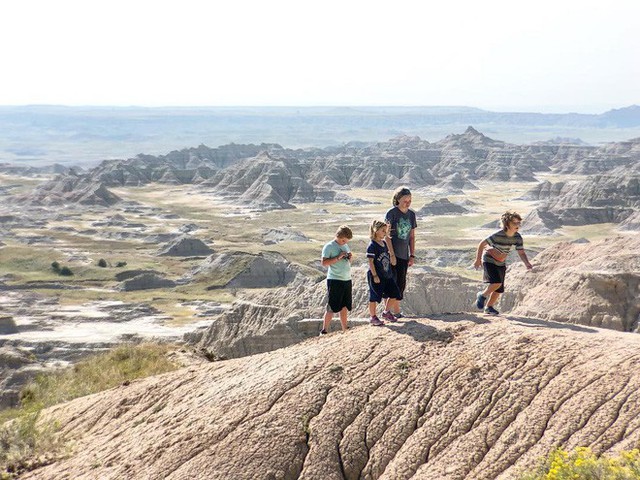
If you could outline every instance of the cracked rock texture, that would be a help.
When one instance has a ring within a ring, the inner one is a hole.
[[[192,367],[135,382],[49,409],[45,418],[56,419],[73,446],[69,456],[24,474],[23,479],[302,479],[512,479],[524,468],[531,467],[554,447],[590,446],[597,454],[632,448],[640,442],[640,376],[636,375],[640,354],[640,336],[618,332],[514,317],[485,318],[475,314],[457,314],[424,319],[405,319],[389,327],[360,326],[347,332],[317,337],[279,351]]]

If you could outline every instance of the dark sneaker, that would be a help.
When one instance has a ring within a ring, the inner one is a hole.
[[[397,319],[399,319],[405,317],[402,313],[403,312],[396,312],[398,313],[393,313],[394,317]]]
[[[476,307],[481,310],[483,309],[486,301],[486,297],[483,296],[481,291],[477,293],[476,302]]]
[[[484,312],[485,314],[494,315],[499,315],[499,313],[496,309],[491,306],[484,308]]]
[[[397,318],[389,311],[384,311],[386,312],[383,312],[382,316],[386,321],[393,322],[397,322]]]
[[[370,324],[373,326],[383,326],[384,324],[384,322],[380,320],[377,316],[372,316],[370,319]]]
[[[323,330],[320,331],[319,336],[322,336],[327,334],[328,333],[327,331],[323,329]]]

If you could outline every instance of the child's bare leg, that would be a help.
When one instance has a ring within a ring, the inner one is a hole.
[[[375,302],[369,302],[369,312],[372,317],[376,315],[377,303]]]
[[[501,287],[502,283],[495,283],[491,284],[488,284],[484,291],[483,290],[482,294],[485,298],[489,299],[495,291]]]
[[[393,313],[397,313],[400,311],[399,302],[397,299],[388,298],[387,301],[387,310],[392,312]]]
[[[333,316],[333,312],[331,310],[327,310],[324,317],[323,324],[323,330],[328,332],[329,330],[330,324],[332,320]]]
[[[496,292],[493,292],[490,297],[486,305],[488,307],[493,306],[498,301],[501,294]]]
[[[342,331],[346,331],[348,327],[347,321],[347,317],[348,311],[346,307],[343,307],[339,313],[341,323]]]

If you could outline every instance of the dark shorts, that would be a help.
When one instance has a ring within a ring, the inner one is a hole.
[[[352,280],[345,281],[332,279],[327,279],[328,295],[328,301],[327,310],[336,313],[346,307],[350,312],[352,308]]]
[[[496,284],[499,283],[502,285],[494,292],[499,293],[504,293],[504,285],[506,270],[506,266],[499,266],[491,263],[483,262],[484,273],[483,274],[483,279],[484,283]]]
[[[369,287],[369,301],[372,302],[380,303],[383,298],[388,298],[397,299],[400,294],[396,283],[393,278],[386,278],[380,277],[380,283],[373,282],[372,272],[368,271],[367,276]]]

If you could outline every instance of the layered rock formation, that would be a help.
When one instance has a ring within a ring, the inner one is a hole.
[[[172,288],[176,286],[176,282],[173,281],[153,273],[143,273],[127,280],[123,280],[118,287],[119,290],[124,291],[132,291],[165,288]]]
[[[621,333],[561,327],[539,322],[484,318],[467,314],[440,318],[406,320],[388,328],[358,327],[345,334],[338,333],[266,354],[194,367],[134,382],[49,409],[43,419],[56,421],[72,447],[61,459],[22,474],[24,480],[60,478],[235,479],[277,478],[282,479],[435,479],[512,480],[557,447],[589,446],[596,454],[634,448],[640,440],[640,379],[635,368],[640,358],[640,337]]]
[[[469,210],[462,206],[451,202],[446,198],[441,198],[426,204],[415,213],[419,216],[429,216],[448,215],[469,213]]]
[[[274,252],[262,252],[258,254],[251,254],[243,252],[230,252],[217,255],[212,255],[185,277],[185,281],[194,281],[212,284],[209,288],[272,288],[287,285],[296,279],[300,270],[300,267],[290,263],[281,254]]]
[[[109,191],[104,184],[91,178],[90,176],[79,176],[75,174],[60,175],[53,180],[37,186],[32,192],[18,195],[11,197],[12,201],[23,204],[36,205],[56,205],[71,204],[75,203],[83,205],[92,205],[108,207],[120,202],[121,198]]]
[[[636,159],[634,163],[621,166],[605,173],[599,173],[591,175],[584,180],[576,181],[551,183],[546,181],[537,185],[524,195],[524,199],[541,201],[541,205],[538,209],[539,213],[544,212],[547,217],[554,217],[553,222],[559,225],[579,225],[603,223],[623,223],[635,216],[640,210],[640,163]],[[629,221],[627,229],[633,229],[634,221]]]
[[[522,265],[513,265],[508,274],[508,288],[502,300],[502,308],[511,310],[511,314],[528,316],[563,322],[604,327],[622,331],[640,331],[640,235],[625,235],[619,237],[585,244],[562,242],[545,250],[537,256],[532,271],[526,271]]]
[[[462,134],[450,135],[438,142],[431,143],[416,137],[403,136],[373,144],[348,143],[340,147],[301,149],[288,149],[276,144],[248,145],[227,145],[212,149],[203,145],[193,149],[172,152],[163,156],[139,155],[133,159],[105,161],[84,175],[71,172],[41,186],[36,193],[17,198],[34,204],[67,201],[80,201],[106,204],[115,201],[105,190],[110,186],[135,186],[154,182],[172,184],[201,184],[204,190],[243,206],[258,210],[291,208],[298,203],[321,201],[340,201],[334,190],[349,188],[392,189],[400,185],[410,185],[415,188],[437,185],[448,191],[458,192],[475,187],[474,180],[513,181],[536,181],[535,173],[554,170],[573,174],[607,172],[616,167],[621,168],[637,163],[640,139],[597,147],[566,144],[548,144],[516,145],[494,140],[470,127]],[[79,192],[89,186],[98,191]]]
[[[213,253],[213,250],[205,244],[202,240],[187,236],[183,236],[178,238],[162,249],[158,252],[158,256],[207,256]]]

